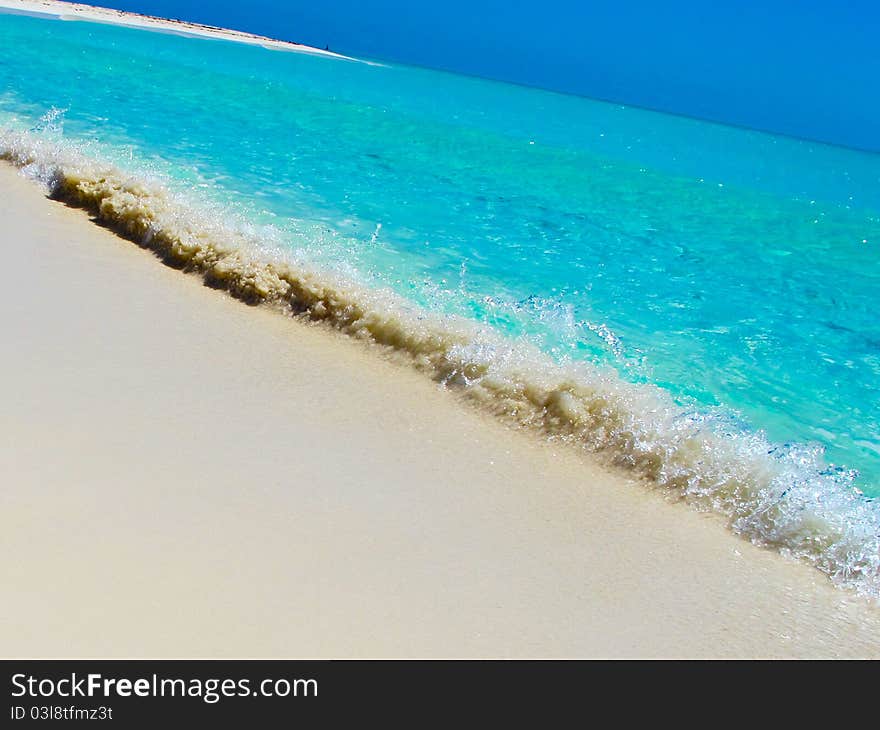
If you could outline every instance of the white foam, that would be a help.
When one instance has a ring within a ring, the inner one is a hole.
[[[10,130],[0,133],[0,155],[47,185],[56,197],[87,209],[122,235],[153,250],[169,264],[203,276],[206,282],[250,303],[268,303],[394,350],[432,378],[464,393],[470,400],[504,418],[594,452],[649,479],[660,488],[700,509],[721,514],[736,533],[799,558],[825,572],[835,583],[880,599],[880,509],[853,488],[853,473],[827,466],[821,448],[796,444],[776,444],[723,414],[684,409],[657,386],[629,384],[612,371],[585,363],[561,364],[528,343],[508,340],[490,328],[463,318],[444,316],[423,309],[390,291],[366,287],[347,274],[297,262],[278,244],[267,246],[256,229],[246,227],[230,215],[224,218],[172,193],[162,182],[136,177],[46,135]]]

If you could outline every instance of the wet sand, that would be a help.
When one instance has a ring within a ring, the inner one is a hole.
[[[666,501],[644,483],[601,466],[586,455],[501,425],[415,372],[345,336],[240,302],[158,262],[155,256],[89,221],[87,214],[46,198],[44,191],[3,162],[0,166],[0,236],[6,273],[0,304],[3,338],[0,431],[0,536],[5,609],[0,615],[0,653],[5,656],[147,657],[658,656],[880,656],[880,609],[832,586],[823,574],[729,534],[718,519]]]

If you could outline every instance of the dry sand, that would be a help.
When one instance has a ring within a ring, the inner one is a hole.
[[[112,9],[55,0],[0,0],[0,7],[27,14],[48,15],[66,20],[84,20],[171,32],[187,35],[241,42],[273,49],[310,53],[350,60],[358,60],[333,52],[297,43],[278,40],[245,32],[179,20],[168,19]]]
[[[90,222],[86,214],[45,198],[43,190],[3,163],[0,167],[0,236],[4,274],[0,297],[0,403],[0,583],[3,587],[0,652],[4,656],[152,657],[481,656],[880,656],[880,609],[833,587],[819,572],[736,538],[716,519],[667,502],[640,483],[597,465],[587,456],[510,429],[475,411],[416,373],[347,338],[264,309],[248,307],[158,262],[154,256]]]

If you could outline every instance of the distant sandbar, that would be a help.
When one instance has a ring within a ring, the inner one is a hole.
[[[21,13],[47,15],[66,20],[83,20],[109,23],[131,27],[173,32],[193,36],[228,40],[260,46],[271,49],[314,54],[349,60],[358,60],[341,54],[297,43],[275,39],[246,32],[175,19],[168,19],[136,13],[55,0],[0,0],[0,7]]]

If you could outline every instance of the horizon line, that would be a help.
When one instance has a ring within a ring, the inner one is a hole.
[[[357,55],[331,50],[328,43],[325,49],[297,41],[263,35],[247,30],[207,24],[200,21],[170,18],[69,0],[53,0],[60,4],[86,7],[151,20],[194,25],[206,30],[244,34],[255,40],[262,40],[298,46],[305,52],[317,52],[317,56],[325,54],[348,60],[389,63],[498,83],[635,109],[784,138],[804,143],[818,144],[864,154],[880,155],[880,147],[872,148],[825,139],[803,136],[793,133],[705,116],[601,96],[593,96],[575,91],[544,86],[466,71],[458,70],[379,56]],[[60,19],[49,10],[16,10],[0,1],[0,14],[5,9],[20,14],[29,14]],[[161,27],[133,26],[107,19],[108,23],[141,30],[163,32]],[[81,21],[101,23],[101,19],[87,18],[76,18]],[[188,37],[209,39],[208,37],[192,34]],[[229,41],[236,42],[235,38],[228,38]],[[29,4],[27,0],[22,5]]]

